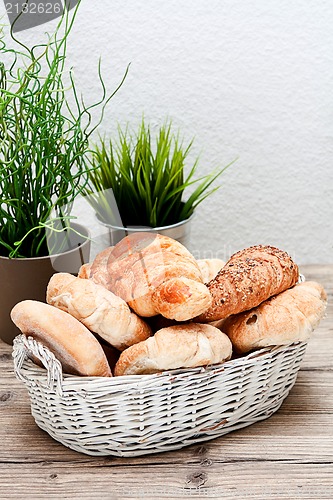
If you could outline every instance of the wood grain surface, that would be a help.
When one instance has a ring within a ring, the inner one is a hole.
[[[11,347],[0,341],[0,499],[140,499],[178,498],[257,499],[333,499],[333,266],[304,266],[301,270],[308,280],[312,279],[321,282],[328,292],[329,300],[327,316],[311,338],[296,384],[279,411],[269,419],[203,444],[195,445],[176,451],[136,458],[94,458],[70,450],[55,441],[36,426],[31,416],[28,396],[24,385],[15,379],[11,355]]]

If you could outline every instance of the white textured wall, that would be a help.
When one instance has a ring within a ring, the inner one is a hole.
[[[110,103],[102,131],[111,133],[118,123],[130,122],[136,126],[143,114],[156,126],[169,115],[188,139],[195,135],[194,154],[201,153],[200,173],[208,172],[217,165],[224,165],[239,156],[238,162],[224,174],[220,191],[205,202],[198,211],[193,230],[193,250],[202,255],[206,251],[221,255],[257,243],[272,244],[289,251],[300,263],[333,262],[333,168],[332,160],[333,138],[333,2],[329,0],[167,0],[106,0],[97,2],[83,1],[71,40],[70,63],[75,67],[77,80],[87,99],[99,92],[95,76],[98,55],[102,55],[105,81],[110,89],[114,88],[131,61],[130,73],[122,89]],[[53,28],[50,24],[21,34],[28,41],[40,39],[43,31]]]

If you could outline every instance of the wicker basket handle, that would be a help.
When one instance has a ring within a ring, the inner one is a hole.
[[[23,364],[30,354],[34,356],[43,364],[47,371],[47,388],[51,390],[56,391],[59,396],[62,396],[62,383],[63,379],[61,363],[56,358],[52,352],[42,344],[38,342],[31,337],[27,337],[24,335],[19,335],[14,339],[13,348],[13,356],[15,373],[18,378],[28,385],[33,385],[37,384],[42,386],[45,385],[23,374],[22,369]]]

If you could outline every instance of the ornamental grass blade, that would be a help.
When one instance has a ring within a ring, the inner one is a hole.
[[[219,186],[210,191],[206,191],[216,179],[228,168],[237,160],[234,160],[221,169],[217,171],[216,170],[207,176],[203,182],[199,185],[189,198],[184,204],[182,211],[183,216],[184,215],[189,213],[193,213],[194,208],[198,206],[202,201],[219,188]]]

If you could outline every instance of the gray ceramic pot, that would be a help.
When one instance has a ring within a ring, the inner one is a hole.
[[[115,226],[101,222],[98,218],[99,223],[106,228],[108,240],[106,244],[113,246],[126,236],[138,232],[145,232],[158,233],[174,239],[178,241],[186,247],[189,248],[190,242],[191,222],[193,217],[192,215],[190,218],[181,222],[172,225],[153,228],[150,227],[140,226],[127,227]]]
[[[13,340],[20,332],[12,322],[10,318],[10,312],[14,305],[22,300],[31,299],[45,302],[46,291],[47,285],[52,275],[56,272],[68,272],[73,274],[77,274],[80,267],[83,263],[89,262],[90,252],[90,233],[86,228],[78,224],[72,223],[72,227],[80,234],[70,232],[69,244],[72,249],[61,253],[50,256],[33,258],[16,258],[12,259],[0,256],[0,302],[1,306],[0,311],[0,338],[8,344],[12,344]]]

